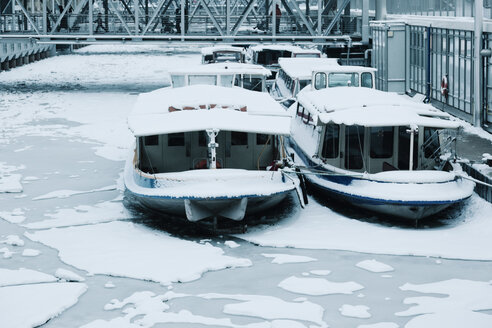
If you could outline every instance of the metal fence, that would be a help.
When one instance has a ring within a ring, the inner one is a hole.
[[[388,14],[413,15],[438,16],[471,17],[474,17],[474,0],[387,0],[387,10]]]

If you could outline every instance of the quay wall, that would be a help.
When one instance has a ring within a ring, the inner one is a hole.
[[[56,46],[49,44],[39,44],[32,40],[20,40],[0,39],[0,72],[4,71],[36,61],[56,55]]]

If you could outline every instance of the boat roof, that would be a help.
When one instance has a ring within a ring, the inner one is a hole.
[[[288,45],[270,44],[271,45],[259,44],[261,45],[256,45],[249,48],[249,49],[256,52],[266,50],[270,50],[289,51],[295,53],[314,53],[321,54],[320,50],[314,49],[307,49],[292,45]]]
[[[335,66],[335,68],[339,67],[337,59],[333,58],[279,58],[279,62],[280,68],[284,70],[289,76],[293,78],[306,79],[311,79],[313,71],[320,66]]]
[[[201,49],[202,56],[203,55],[207,55],[212,54],[215,52],[244,52],[244,48],[228,45],[219,45],[217,46],[205,47]]]
[[[359,66],[345,66],[337,65],[339,66],[333,65],[326,65],[322,67],[318,67],[312,71],[317,72],[334,73],[338,72],[343,73],[350,73],[354,72],[358,73],[371,72],[376,72],[377,70],[376,68]]]
[[[393,93],[367,88],[347,87],[335,87],[312,91],[305,89],[298,94],[298,100],[300,104],[323,123],[330,123],[350,125],[373,126],[403,126],[416,125],[440,128],[456,128],[461,125],[457,122],[448,120],[450,115],[439,110],[428,104],[416,102],[404,96]]]
[[[230,62],[223,62],[221,63],[215,63],[204,65],[199,65],[188,67],[181,68],[177,70],[173,70],[169,71],[170,75],[201,74],[205,75],[206,74],[241,74],[262,75],[267,76],[271,75],[271,71],[260,65],[242,63]]]
[[[147,93],[140,94],[133,109],[128,118],[129,127],[135,136],[142,136],[214,129],[243,132],[284,135],[290,135],[290,116],[275,100],[266,93],[257,92],[235,87],[230,88],[210,85],[195,85],[178,88],[163,88]]]

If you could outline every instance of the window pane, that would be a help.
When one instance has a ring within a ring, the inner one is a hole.
[[[152,136],[148,136],[144,137],[144,142],[145,146],[154,146],[159,144],[159,136],[157,135],[150,135]]]
[[[329,87],[348,86],[358,87],[359,85],[359,81],[358,74],[356,73],[330,73],[329,76],[329,81],[328,83]]]
[[[311,80],[299,80],[299,91],[300,91],[305,87],[311,83]]]
[[[243,88],[244,88],[248,90],[258,91],[262,91],[262,79],[260,78],[255,77],[251,77],[251,75],[244,75],[243,80]]]
[[[173,87],[183,87],[185,84],[185,77],[181,75],[171,75],[172,83]]]
[[[208,137],[205,131],[199,131],[198,139],[199,147],[208,147]]]
[[[372,74],[370,73],[362,73],[361,77],[361,81],[362,87],[373,88]]]
[[[231,87],[233,82],[233,75],[221,75],[220,78],[220,85],[226,87]]]
[[[438,130],[434,128],[425,128],[424,131],[424,145],[423,143],[424,154],[426,158],[435,157],[440,155],[439,148],[440,148],[439,135]]]
[[[392,157],[393,153],[393,127],[374,127],[370,129],[371,136],[370,153],[371,158],[388,158]]]
[[[319,90],[325,88],[326,88],[326,74],[324,73],[316,73],[315,78],[315,89]]]
[[[345,131],[345,168],[350,169],[362,169],[364,165],[363,161],[364,143],[364,128],[357,126],[346,126]]]
[[[184,133],[173,133],[168,135],[168,146],[184,146],[185,142],[184,141]]]
[[[269,135],[265,134],[257,134],[256,137],[256,144],[259,145],[264,145],[268,142],[269,144],[271,141],[272,140],[268,141]]]
[[[325,134],[323,143],[322,154],[322,158],[337,158],[339,153],[339,125],[330,124],[325,126]]]
[[[231,145],[236,146],[244,145],[248,145],[248,135],[247,133],[239,132],[231,132]]]
[[[189,81],[189,85],[217,85],[217,77],[214,75],[191,75],[188,77]]]

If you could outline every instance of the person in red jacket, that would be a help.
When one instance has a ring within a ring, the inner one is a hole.
[[[276,14],[276,34],[278,34],[280,29],[280,22],[282,13],[280,7],[278,3],[277,2],[275,10]]]

